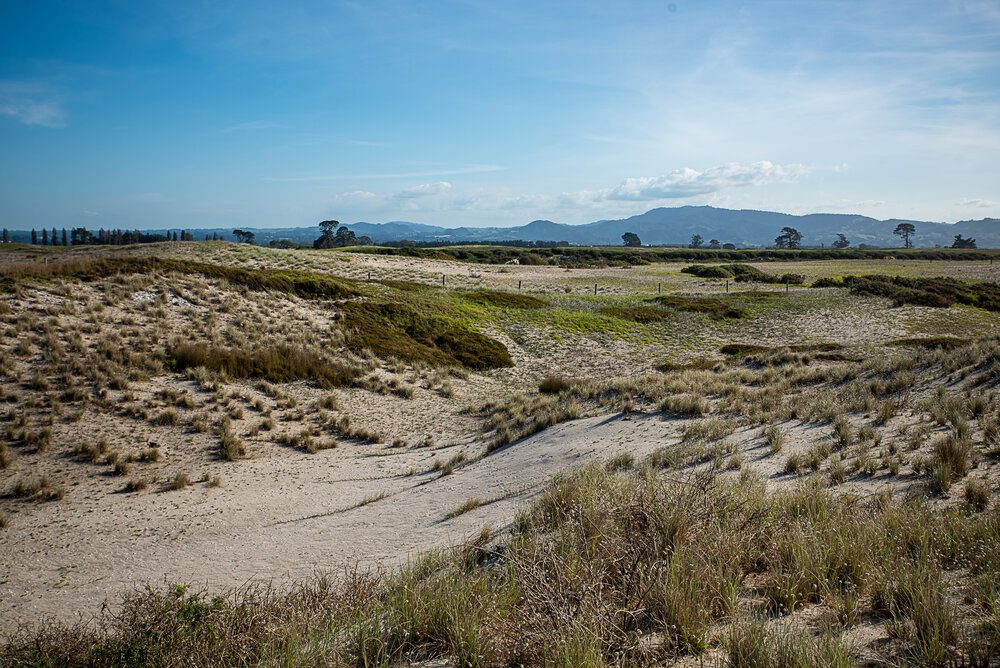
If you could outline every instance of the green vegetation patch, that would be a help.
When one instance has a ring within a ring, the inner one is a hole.
[[[487,290],[474,291],[460,294],[465,300],[479,305],[505,308],[526,309],[540,309],[547,305],[546,301],[537,297],[517,293]]]
[[[895,339],[888,344],[894,346],[922,348],[935,350],[946,349],[953,349],[963,347],[971,344],[971,339],[953,336],[934,336],[932,337],[918,337]]]
[[[847,287],[853,294],[888,298],[897,306],[905,304],[942,308],[947,308],[957,303],[965,305],[979,307],[989,311],[1000,311],[1000,285],[989,282],[968,282],[946,277],[915,278],[881,275],[870,275],[820,279],[811,285],[815,288],[836,287]]]
[[[744,264],[729,264],[727,265],[692,265],[684,268],[680,271],[703,278],[715,278],[732,279],[738,282],[754,282],[770,284],[803,284],[806,278],[800,274],[786,273],[780,275],[770,274],[750,265]]]
[[[646,324],[659,322],[670,315],[670,311],[661,307],[649,305],[635,305],[633,306],[606,306],[599,309],[600,313],[607,316]]]
[[[746,308],[733,302],[731,298],[723,297],[704,297],[673,295],[664,295],[653,298],[651,302],[676,310],[708,314],[714,318],[732,318],[737,319],[745,317],[748,313]]]
[[[816,359],[822,359],[830,361],[842,361],[852,359],[842,353],[844,345],[832,342],[816,342],[774,347],[752,344],[744,344],[738,343],[726,344],[720,347],[720,352],[725,355],[735,357],[771,355],[779,355],[783,353],[806,353],[814,355]]]
[[[403,303],[384,301],[360,300],[342,304],[348,347],[356,351],[367,349],[381,357],[395,357],[408,361],[421,361],[439,365],[457,365],[479,370],[514,366],[508,351],[503,344],[443,315],[436,315]]]
[[[975,665],[989,665],[996,656],[997,631],[994,614],[997,559],[988,546],[1000,543],[1000,525],[993,512],[963,513],[912,500],[877,499],[870,502],[836,496],[815,483],[782,493],[768,492],[756,475],[702,486],[656,476],[652,458],[642,473],[614,472],[628,461],[591,466],[557,477],[529,508],[519,514],[499,546],[488,529],[453,549],[435,551],[396,570],[350,570],[341,578],[318,577],[286,587],[242,587],[215,598],[178,585],[129,591],[120,607],[90,623],[66,624],[54,621],[13,635],[0,648],[0,664],[15,666],[394,666],[422,662],[464,666],[660,666],[683,656],[697,662],[721,636],[719,666],[849,666],[862,660],[843,632],[870,615],[907,630],[879,649],[893,665],[949,665],[949,658],[982,657]],[[839,621],[817,636],[792,614],[811,606]],[[763,605],[779,622],[771,632],[759,621]],[[739,597],[749,579],[762,584],[752,591],[754,606]],[[954,605],[959,577],[971,585],[960,589],[968,604]],[[456,510],[465,512],[478,504],[472,499]]]
[[[416,292],[421,293],[433,291],[438,286],[434,286],[422,283],[407,281],[387,279],[380,279],[376,283],[398,290],[406,292]]]
[[[381,255],[389,255],[441,260],[456,260],[472,263],[502,264],[516,258],[520,264],[545,264],[574,267],[637,266],[658,262],[745,262],[835,260],[882,260],[889,256],[895,261],[918,260],[987,261],[1000,255],[996,250],[928,249],[853,249],[780,249],[768,248],[731,250],[702,248],[698,249],[657,247],[645,248],[564,246],[527,248],[510,245],[483,245],[425,246],[421,245],[416,247],[385,247],[359,246],[342,249],[347,252]]]
[[[273,347],[245,349],[216,347],[201,343],[178,343],[168,348],[167,353],[178,371],[201,367],[236,378],[261,378],[273,382],[312,381],[323,387],[348,386],[359,376],[359,370],[345,363],[328,360],[314,352],[291,346],[281,345]]]
[[[220,279],[258,291],[271,290],[313,299],[344,299],[362,294],[355,282],[322,274],[291,270],[256,270],[176,259],[148,257],[108,257],[104,258],[73,258],[46,263],[42,262],[18,263],[0,269],[0,282],[15,283],[20,280],[65,278],[90,282],[122,274],[150,274],[156,272],[176,272],[184,274],[197,274],[207,277]]]

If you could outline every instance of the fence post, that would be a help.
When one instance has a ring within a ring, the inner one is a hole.
[[[787,293],[789,290],[789,279],[786,277],[785,281],[786,291]]]
[[[519,280],[518,285],[518,289],[520,292],[522,284],[521,280]]]
[[[441,278],[442,284],[442,286],[445,286],[445,274],[442,274]]]
[[[368,280],[370,283],[371,279],[371,275],[372,277],[371,271],[368,271]]]
[[[726,293],[729,293],[729,280],[727,279],[725,283],[726,283],[725,288]]]
[[[594,289],[594,294],[596,297],[598,289],[598,286],[595,282]]]
[[[658,294],[662,294],[662,283],[660,282],[658,282]]]

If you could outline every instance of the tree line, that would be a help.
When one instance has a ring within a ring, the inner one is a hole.
[[[782,227],[781,233],[775,238],[774,247],[780,249],[800,249],[803,236],[795,227]],[[687,248],[697,249],[704,248],[715,250],[733,250],[737,248],[735,244],[727,243],[721,243],[716,239],[710,239],[706,247],[704,239],[700,234],[693,234]],[[909,249],[913,247],[912,239],[916,233],[915,226],[910,223],[899,223],[894,230],[893,234],[902,238],[904,243],[904,248]],[[960,234],[956,234],[950,248],[963,249],[977,249],[976,240],[972,238],[965,238]],[[623,245],[627,247],[638,247],[642,245],[640,238],[634,232],[626,232],[622,235]],[[838,249],[846,249],[850,247],[851,243],[843,233],[836,233],[837,239],[832,243],[832,247]],[[867,247],[861,243],[860,248]]]
[[[186,231],[176,231],[164,233],[151,233],[138,230],[100,229],[95,233],[84,227],[58,229],[54,227],[50,229],[44,228],[40,231],[33,228],[30,233],[30,245],[55,246],[102,245],[125,245],[171,241],[194,241],[193,235]],[[11,243],[12,238],[9,229],[3,228],[1,238],[3,243]]]
[[[100,229],[95,235],[84,227],[53,229],[42,228],[41,234],[35,229],[31,229],[30,244],[50,246],[105,245],[124,245],[170,241],[194,241],[193,234],[183,230],[164,234],[143,232],[138,230]],[[369,236],[359,236],[336,220],[326,220],[319,223],[321,234],[313,243],[313,248],[321,249],[375,244]],[[781,249],[801,249],[803,235],[793,227],[783,227],[780,234],[775,238],[774,247]],[[490,245],[536,248],[568,247],[570,243],[563,241],[490,241]],[[688,245],[691,249],[736,250],[737,245],[712,239],[706,243],[701,235],[693,234]],[[913,239],[917,232],[912,223],[899,223],[892,233],[901,238],[906,249],[913,248]],[[402,241],[386,242],[385,246],[408,247],[426,247],[469,244],[461,241],[431,242]],[[977,249],[976,239],[956,234],[950,248],[961,249]],[[233,236],[238,243],[255,244],[255,234],[250,230],[234,229]],[[627,247],[642,247],[642,242],[638,235],[632,232],[622,234],[623,245]],[[837,239],[831,244],[834,249],[847,249],[852,244],[843,233],[836,233]],[[269,245],[279,248],[293,248],[301,246],[286,240],[274,240]],[[205,241],[224,241],[226,236],[213,232],[211,236],[206,234]],[[10,231],[5,227],[2,231],[2,243],[11,243]],[[865,244],[859,244],[859,248],[867,248]]]

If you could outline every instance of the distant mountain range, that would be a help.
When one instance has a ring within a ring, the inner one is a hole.
[[[658,208],[625,219],[603,220],[581,225],[568,225],[539,219],[523,226],[478,228],[472,227],[449,228],[405,222],[391,222],[380,224],[358,223],[349,226],[358,235],[367,235],[377,242],[410,239],[416,241],[459,241],[482,242],[512,240],[539,241],[565,241],[578,245],[621,245],[624,232],[636,233],[644,244],[687,244],[694,234],[702,235],[706,243],[712,239],[741,246],[769,246],[784,226],[795,227],[803,236],[803,246],[830,246],[840,232],[855,246],[862,244],[893,247],[901,245],[901,239],[892,233],[899,223],[909,223],[915,226],[914,245],[921,247],[950,246],[956,234],[976,238],[979,248],[1000,247],[1000,219],[989,219],[962,221],[954,224],[896,219],[882,220],[851,214],[812,214],[800,216],[766,211],[724,209],[707,206],[685,206],[674,208]]]
[[[622,233],[633,232],[639,236],[643,244],[664,245],[686,245],[694,234],[702,235],[706,243],[712,239],[742,247],[773,245],[775,238],[784,226],[795,227],[803,236],[802,243],[806,246],[830,246],[840,232],[856,247],[860,244],[890,247],[901,246],[901,239],[892,233],[899,223],[909,223],[915,226],[914,245],[918,247],[950,246],[956,234],[976,239],[979,248],[1000,248],[1000,219],[967,220],[952,224],[910,220],[881,220],[854,214],[818,214],[798,215],[752,210],[735,210],[705,206],[684,206],[673,208],[658,208],[625,219],[602,220],[580,225],[561,224],[546,220],[536,220],[520,227],[466,227],[452,228],[402,221],[379,223],[358,222],[346,225],[359,236],[367,236],[377,243],[403,241],[488,243],[494,241],[564,241],[574,245],[622,245]],[[294,242],[307,243],[319,236],[318,227],[293,228],[249,228],[256,234],[256,243],[265,245],[274,240],[287,239]],[[232,239],[232,229],[212,228],[208,229],[188,229],[197,241],[216,233]],[[17,232],[14,238],[19,241],[24,232]]]

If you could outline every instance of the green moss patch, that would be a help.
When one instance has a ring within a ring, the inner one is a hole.
[[[662,295],[654,298],[650,301],[665,307],[681,311],[704,313],[715,318],[741,318],[747,316],[747,311],[743,306],[733,303],[731,299],[723,297],[703,297],[672,295]]]
[[[312,351],[285,345],[263,348],[240,349],[209,346],[203,343],[179,343],[169,348],[167,353],[177,370],[201,367],[236,378],[260,378],[275,382],[312,381],[322,387],[349,386],[359,375],[359,371],[347,364],[326,359]]]
[[[928,349],[952,349],[962,347],[967,345],[972,342],[966,338],[950,336],[937,336],[933,337],[918,337],[898,339],[890,342],[888,345],[906,347],[912,347]]]
[[[680,271],[703,278],[715,278],[730,279],[740,282],[754,282],[770,284],[804,284],[805,277],[799,274],[787,273],[779,275],[769,274],[755,267],[745,264],[709,265],[699,265],[695,264],[684,268]]]
[[[406,304],[394,302],[362,300],[345,303],[343,307],[348,347],[356,351],[367,349],[381,357],[395,357],[408,361],[420,361],[441,365],[456,365],[478,370],[514,366],[509,354],[504,344],[441,315],[428,314]]]
[[[540,309],[547,305],[546,301],[537,297],[516,293],[485,290],[463,293],[461,297],[470,302],[481,305],[505,308],[528,309]]]
[[[0,270],[0,280],[12,281],[61,278],[85,281],[94,281],[121,274],[148,274],[156,272],[174,272],[200,275],[211,278],[217,278],[258,291],[271,290],[313,299],[344,299],[362,294],[355,282],[323,274],[290,270],[257,270],[175,259],[148,257],[110,257],[106,258],[76,258],[44,263],[34,262],[11,265]]]
[[[834,287],[845,287],[850,289],[852,293],[867,296],[889,298],[896,306],[906,304],[942,308],[947,308],[957,303],[965,305],[979,307],[989,311],[1000,311],[1000,285],[988,282],[968,282],[946,277],[916,278],[881,275],[869,275],[821,279],[812,284],[813,288]]]
[[[637,305],[635,306],[606,306],[599,309],[600,313],[607,316],[646,324],[659,322],[670,315],[670,311],[661,307],[646,305]]]

